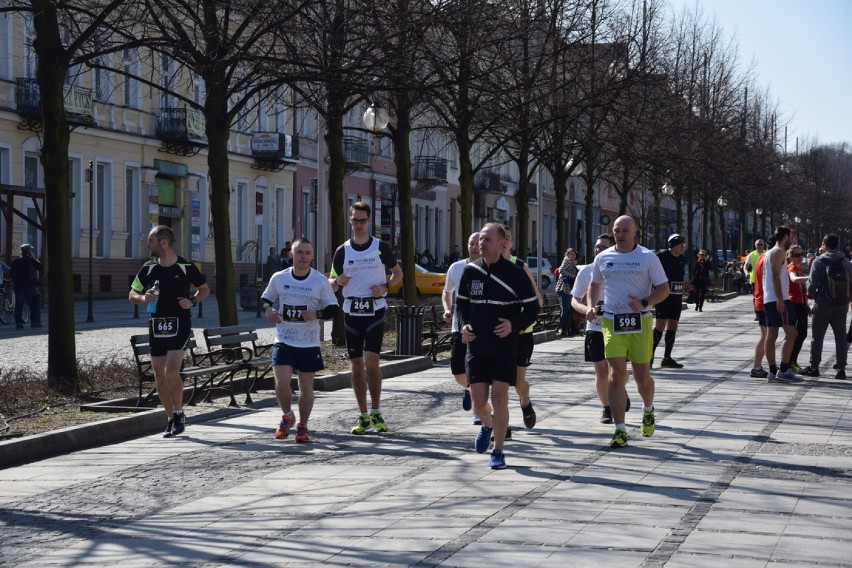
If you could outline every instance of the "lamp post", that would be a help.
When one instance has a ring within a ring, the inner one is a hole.
[[[373,101],[363,114],[362,119],[365,128],[375,135],[378,135],[386,129],[389,123],[389,116],[387,111],[379,104]],[[394,248],[396,205],[396,191],[394,191],[391,207],[390,219],[391,233],[390,243],[392,248]],[[383,202],[382,207],[385,207]]]
[[[94,322],[93,313],[93,255],[94,201],[94,166],[93,161],[89,161],[86,173],[86,180],[89,184],[89,223],[88,268],[88,286],[87,292],[88,296],[87,307],[87,317],[86,322]]]

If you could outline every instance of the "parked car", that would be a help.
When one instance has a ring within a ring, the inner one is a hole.
[[[539,284],[539,289],[543,291],[547,290],[553,282],[554,275],[553,272],[553,267],[547,258],[542,258],[541,263],[542,270],[541,281]],[[539,261],[539,257],[528,256],[526,260],[528,266],[533,273],[534,277],[537,276]]]
[[[442,294],[446,279],[446,273],[441,273],[431,272],[427,270],[419,264],[415,264],[415,283],[418,295],[438,295]],[[402,295],[402,280],[397,285],[389,289],[389,294]]]

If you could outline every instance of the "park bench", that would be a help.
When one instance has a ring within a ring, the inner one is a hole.
[[[534,333],[558,328],[560,324],[561,307],[558,301],[552,301],[548,297],[543,305],[540,309],[533,328]]]
[[[451,348],[452,336],[451,322],[449,323],[443,320],[443,305],[433,305],[423,311],[423,339],[429,343],[427,354],[431,356],[433,361],[437,361],[437,354],[439,350]]]
[[[215,391],[222,391],[230,397],[229,406],[238,406],[233,393],[233,376],[244,367],[236,359],[236,353],[230,349],[212,353],[198,353],[195,337],[191,336],[185,348],[185,355],[180,374],[184,383],[191,382],[192,388],[186,404],[195,405],[199,399],[199,395],[203,395],[200,400],[207,400]],[[153,386],[146,396],[143,396],[146,384],[154,385],[154,375],[150,356],[151,350],[149,334],[132,335],[130,339],[139,382],[136,407],[152,402],[157,386]]]
[[[233,350],[236,354],[236,361],[246,373],[244,380],[246,398],[244,404],[252,404],[251,392],[253,392],[258,381],[271,375],[272,369],[271,358],[273,345],[260,343],[256,328],[248,324],[203,329],[206,347],[209,353],[215,353],[219,350]]]

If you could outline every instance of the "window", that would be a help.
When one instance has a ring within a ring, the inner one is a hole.
[[[202,78],[198,74],[193,74],[193,101],[198,105],[203,107],[206,100],[206,93],[205,84]]]
[[[125,206],[125,230],[127,234],[125,244],[125,258],[134,258],[136,253],[137,236],[141,231],[140,215],[141,207],[137,206],[140,202],[139,195],[140,180],[141,176],[140,168],[129,166],[125,168],[124,192]]]
[[[32,16],[29,14],[25,14],[24,17],[24,78],[35,78],[36,74],[37,60],[34,47],[34,41],[36,36]]]
[[[91,70],[93,74],[92,79],[93,93],[94,99],[103,102],[109,102],[111,95],[112,87],[112,83],[110,74],[107,70],[96,67]],[[94,59],[94,65],[110,66],[110,56],[104,55]],[[96,50],[101,50],[102,46],[96,46]]]
[[[109,164],[105,163],[97,163],[96,168],[95,196],[94,207],[94,228],[96,233],[95,248],[95,255],[104,258],[109,258],[109,226],[111,222],[109,215],[110,208],[109,205],[111,189],[111,168]]]
[[[41,168],[39,159],[37,155],[27,154],[24,160],[24,186],[30,188],[36,188],[43,187],[43,181]],[[26,242],[32,244],[38,250],[40,250],[40,231],[30,223],[27,223],[25,231],[25,238]],[[38,219],[38,214],[34,203],[31,198],[24,198],[23,203],[24,213],[32,219]]]
[[[170,92],[174,87],[174,61],[168,56],[162,53],[160,61],[160,76],[161,96],[160,109],[171,108],[175,105],[175,96]]]
[[[0,16],[0,79],[12,79],[12,62],[11,58],[12,52],[11,41],[11,14],[5,13]]]
[[[237,203],[236,234],[239,246],[249,239],[248,238],[247,210],[248,208],[248,186],[245,181],[237,182]],[[243,259],[237,259],[238,261]]]
[[[139,81],[131,76],[138,76],[139,72],[139,66],[138,51],[127,49],[123,51],[122,64],[122,69],[124,73],[123,82],[123,106],[130,108],[138,108],[139,104]]]
[[[277,132],[286,132],[288,117],[287,113],[288,109],[286,102],[286,90],[282,89],[276,98],[273,111],[274,115],[274,130]]]

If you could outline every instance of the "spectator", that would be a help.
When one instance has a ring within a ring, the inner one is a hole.
[[[703,313],[703,305],[707,290],[710,283],[710,264],[707,258],[707,252],[701,249],[698,253],[698,258],[694,270],[694,274],[691,283],[695,288],[696,294],[696,301],[695,310]]]
[[[33,253],[33,246],[24,243],[20,248],[21,256],[11,263],[10,274],[14,287],[16,305],[15,310],[16,329],[23,329],[24,323],[22,316],[23,307],[25,302],[30,306],[31,328],[42,328],[40,308],[41,304],[37,288],[40,286],[39,274],[42,270],[42,265]]]
[[[269,247],[269,252],[265,268],[266,273],[265,278],[266,282],[271,279],[272,275],[281,270],[282,270],[282,259],[280,255],[276,253],[275,247]]]
[[[578,271],[576,260],[577,260],[577,254],[576,250],[572,248],[568,248],[565,253],[562,263],[559,268],[558,277],[555,289],[560,301],[560,337],[573,337],[579,333],[578,327],[573,316],[573,309],[571,305],[572,296],[571,293]]]

